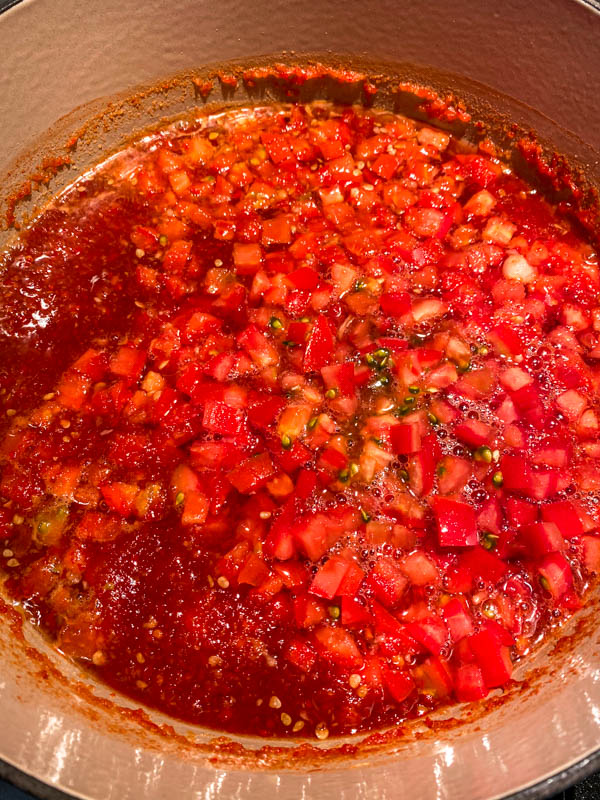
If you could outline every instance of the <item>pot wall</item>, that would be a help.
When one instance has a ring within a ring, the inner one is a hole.
[[[2,161],[6,164],[32,139],[79,105],[203,64],[287,51],[349,53],[405,64],[415,64],[461,75],[515,98],[538,111],[590,144],[600,145],[600,106],[597,102],[597,80],[600,73],[600,18],[591,3],[563,0],[548,0],[542,5],[521,0],[458,0],[448,3],[431,0],[372,0],[367,5],[339,0],[312,0],[299,4],[283,0],[264,2],[181,0],[175,5],[167,0],[105,0],[100,4],[87,0],[25,0],[2,17],[3,48],[0,58],[4,86],[0,100],[3,124]]]

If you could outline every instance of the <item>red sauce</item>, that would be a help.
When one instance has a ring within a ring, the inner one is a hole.
[[[514,666],[549,629],[580,607],[590,580],[600,568],[598,403],[600,307],[597,256],[568,221],[494,158],[468,149],[445,133],[387,113],[318,104],[236,111],[174,126],[135,144],[80,179],[34,222],[5,260],[0,306],[0,398],[6,422],[0,465],[2,560],[8,590],[58,645],[120,691],[177,717],[223,730],[264,735],[337,735],[389,725],[447,703],[478,700],[509,682]]]

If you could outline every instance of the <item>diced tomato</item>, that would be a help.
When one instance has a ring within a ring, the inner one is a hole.
[[[73,370],[82,374],[94,381],[100,380],[105,374],[108,362],[106,353],[90,348],[81,355],[74,363],[72,367]]]
[[[520,535],[528,554],[530,553],[535,557],[550,553],[564,549],[564,540],[557,526],[551,522],[536,522],[524,527],[520,531]]]
[[[437,497],[432,500],[432,507],[436,518],[439,544],[443,547],[464,547],[477,545],[478,540],[475,514],[471,506],[463,502],[447,498]]]
[[[519,492],[528,495],[531,493],[532,480],[532,472],[530,464],[524,456],[505,454],[500,461],[500,468],[503,478],[503,485],[506,490]]]
[[[400,566],[403,572],[414,586],[437,585],[440,581],[440,576],[437,568],[433,561],[425,554],[419,551],[415,551],[404,558]]]
[[[582,536],[584,531],[580,518],[574,504],[569,501],[561,501],[542,505],[541,512],[542,519],[546,522],[553,523],[558,529],[563,537],[569,539],[576,538]]]
[[[86,511],[75,529],[75,536],[79,539],[85,541],[89,540],[101,542],[111,541],[117,537],[122,529],[117,519],[109,515],[94,511]]]
[[[370,622],[372,618],[370,610],[358,598],[345,595],[341,597],[341,620],[343,625],[361,625]]]
[[[122,346],[110,361],[109,366],[110,370],[114,374],[131,382],[137,381],[143,369],[146,359],[146,354],[138,349],[127,346]]]
[[[13,600],[30,607],[66,653],[117,669],[121,688],[161,711],[234,733],[280,736],[365,733],[455,702],[476,702],[509,683],[514,665],[584,602],[600,570],[600,285],[595,251],[560,203],[552,205],[512,172],[485,140],[470,154],[446,132],[394,113],[294,103],[253,113],[224,112],[156,134],[96,168],[83,193],[68,191],[32,222],[7,262],[6,362],[1,373],[4,429],[0,450],[0,517],[6,590]],[[371,96],[377,87],[353,70],[289,63],[246,69],[243,81],[260,93],[273,80],[291,94],[326,77]],[[205,100],[213,82],[198,78],[195,87]],[[238,79],[219,73],[226,94]],[[446,122],[462,111],[449,107]]]
[[[91,379],[81,375],[71,374],[66,373],[63,377],[58,386],[58,395],[59,401],[63,407],[75,411],[79,410],[82,406],[84,402],[91,385]]]
[[[316,486],[317,480],[316,474],[312,471],[308,469],[302,469],[300,472],[296,481],[296,494],[299,499],[307,499],[313,492]]]
[[[407,579],[400,568],[400,566],[393,558],[385,556],[381,556],[376,563],[366,580],[367,584],[377,598],[384,606],[391,607],[397,606],[402,598],[408,583]]]
[[[383,313],[396,318],[400,318],[407,314],[411,311],[411,301],[408,292],[391,292],[382,294],[380,298],[380,305]]]
[[[514,497],[508,497],[506,500],[506,508],[509,521],[512,526],[519,527],[535,522],[538,516],[538,508],[529,501]]]
[[[321,372],[326,389],[332,389],[338,394],[345,397],[353,396],[355,387],[354,378],[354,365],[350,363],[325,366],[321,368]]]
[[[276,423],[278,417],[286,404],[284,398],[277,396],[273,396],[258,400],[250,405],[248,412],[248,418],[251,424],[260,429],[268,428]]]
[[[300,546],[311,561],[318,561],[339,538],[343,532],[343,527],[334,521],[329,519],[324,514],[317,514],[311,519],[303,518],[294,529],[294,535]]]
[[[191,253],[193,242],[181,239],[172,243],[166,252],[163,259],[163,269],[166,274],[172,274],[177,275],[183,273]]]
[[[270,366],[278,363],[279,359],[278,353],[276,349],[262,332],[254,325],[249,325],[238,337],[238,342],[248,353],[254,362],[260,367]]]
[[[442,614],[449,632],[452,642],[456,643],[465,637],[470,636],[473,632],[473,623],[470,615],[463,604],[457,598],[453,598],[443,607]]]
[[[407,633],[419,642],[433,654],[438,655],[443,651],[448,641],[448,629],[442,620],[438,617],[433,617],[416,622],[412,622],[407,625]]]
[[[479,666],[472,664],[465,664],[457,668],[454,686],[457,699],[461,702],[472,702],[483,698],[487,696],[489,690],[485,683],[482,671]]]
[[[262,227],[262,245],[283,244],[289,244],[292,239],[291,228],[289,220],[286,215],[281,215],[271,219],[264,219]]]
[[[300,344],[301,345],[305,343],[308,333],[309,327],[308,323],[302,322],[291,322],[288,327],[287,334],[287,340],[296,344]]]
[[[400,424],[392,426],[390,430],[390,438],[393,451],[399,454],[410,454],[418,452],[421,446],[421,438],[420,427],[418,423],[411,423],[409,424]]]
[[[349,561],[349,567],[340,584],[337,591],[340,596],[348,596],[352,597],[356,594],[364,579],[365,574],[362,568],[354,561]]]
[[[324,565],[320,567],[313,579],[309,591],[313,594],[330,600],[336,595],[343,580],[351,565],[347,560],[338,556],[334,556],[326,561]]]
[[[349,667],[356,667],[361,666],[363,662],[363,658],[352,635],[342,628],[332,627],[320,627],[315,630],[314,635],[316,640],[317,648],[323,657],[337,664]]]
[[[230,482],[239,492],[246,493],[252,493],[263,487],[266,483],[275,473],[275,469],[271,457],[265,452],[250,458],[242,462],[227,473],[227,477]]]
[[[334,340],[334,335],[330,325],[326,318],[322,315],[317,318],[314,324],[306,347],[304,358],[303,367],[306,372],[318,371],[331,362],[333,356]]]
[[[110,509],[120,514],[125,517],[129,516],[134,510],[134,503],[139,491],[138,486],[120,482],[116,482],[111,484],[107,484],[101,487],[101,492],[104,500]]]
[[[426,691],[429,695],[439,699],[449,696],[453,689],[453,684],[452,675],[447,661],[439,657],[434,657],[427,658],[414,672],[415,676],[422,689]]]
[[[403,671],[386,668],[383,672],[384,685],[396,703],[401,703],[405,701],[416,688],[414,681],[408,673]]]
[[[573,583],[573,577],[571,567],[565,557],[556,551],[545,556],[538,564],[538,570],[541,576],[543,585],[552,596],[555,601],[560,600],[567,592],[571,590]]]
[[[588,571],[592,573],[596,573],[600,572],[600,538],[595,536],[583,536],[582,539],[583,544],[584,560],[585,566]]]
[[[208,430],[225,435],[234,435],[238,433],[244,424],[245,415],[243,411],[234,408],[222,402],[216,400],[207,402],[205,406],[202,422],[203,426]]]
[[[482,674],[485,686],[489,689],[504,685],[510,678],[512,673],[512,664],[508,647],[501,645],[492,633],[487,630],[483,630],[478,633],[471,635],[468,641]]]
[[[471,475],[472,467],[471,462],[458,456],[450,455],[445,455],[439,462],[437,466],[438,487],[441,495],[454,494],[463,489]]]
[[[296,637],[288,643],[285,653],[285,659],[291,663],[303,672],[307,673],[311,671],[317,658],[316,652],[310,644],[299,637]]]
[[[263,559],[255,553],[250,553],[238,575],[237,579],[239,584],[248,584],[252,586],[260,586],[266,579],[269,575],[269,570]]]
[[[422,497],[428,495],[433,489],[435,477],[435,466],[439,456],[440,449],[435,433],[422,438],[420,451],[410,460],[408,470],[411,487],[416,494]]]
[[[310,291],[316,289],[319,284],[319,273],[313,269],[308,267],[301,267],[289,273],[288,278],[296,289]]]
[[[501,355],[514,356],[522,355],[523,351],[523,341],[518,331],[505,324],[501,324],[496,326],[490,330],[488,337],[498,350]]]
[[[274,521],[264,544],[265,553],[269,556],[284,561],[293,557],[296,551],[295,541],[293,533],[296,514],[296,504],[294,498],[289,498],[281,509],[280,513]]]
[[[454,430],[455,436],[470,447],[477,448],[490,443],[492,439],[492,428],[488,425],[478,420],[469,420],[456,426]]]
[[[324,620],[328,614],[325,606],[321,601],[314,598],[305,593],[302,593],[295,596],[293,600],[293,609],[296,625],[300,628],[310,628]]]
[[[466,551],[459,556],[459,565],[469,570],[473,576],[477,576],[487,582],[496,583],[505,576],[508,570],[508,566],[497,556],[479,545],[471,550]]]
[[[207,519],[209,508],[209,501],[203,493],[199,492],[188,492],[185,497],[182,518],[182,524],[186,525],[203,524]]]

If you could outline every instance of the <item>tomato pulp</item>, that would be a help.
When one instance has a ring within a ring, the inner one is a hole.
[[[135,143],[80,179],[37,218],[6,257],[1,297],[0,392],[6,427],[1,451],[0,518],[6,588],[64,652],[79,659],[116,689],[173,716],[223,730],[268,736],[345,734],[393,724],[448,703],[478,700],[509,683],[515,664],[557,623],[579,608],[600,564],[598,407],[600,306],[597,254],[568,220],[496,158],[435,129],[386,112],[312,104],[236,110],[176,125]]]

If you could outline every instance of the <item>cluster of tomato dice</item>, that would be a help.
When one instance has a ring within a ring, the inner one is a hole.
[[[513,667],[552,626],[578,608],[593,576],[600,569],[598,372],[600,315],[597,255],[566,219],[513,174],[484,143],[477,151],[437,129],[389,113],[316,104],[235,111],[168,129],[133,146],[82,181],[55,206],[89,219],[119,200],[132,220],[115,267],[133,276],[134,288],[124,300],[136,311],[127,334],[96,336],[31,413],[10,409],[13,424],[2,448],[2,520],[9,588],[68,653],[91,662],[103,678],[132,696],[174,715],[223,729],[269,735],[335,735],[392,724],[450,702],[479,700],[510,681]]]

